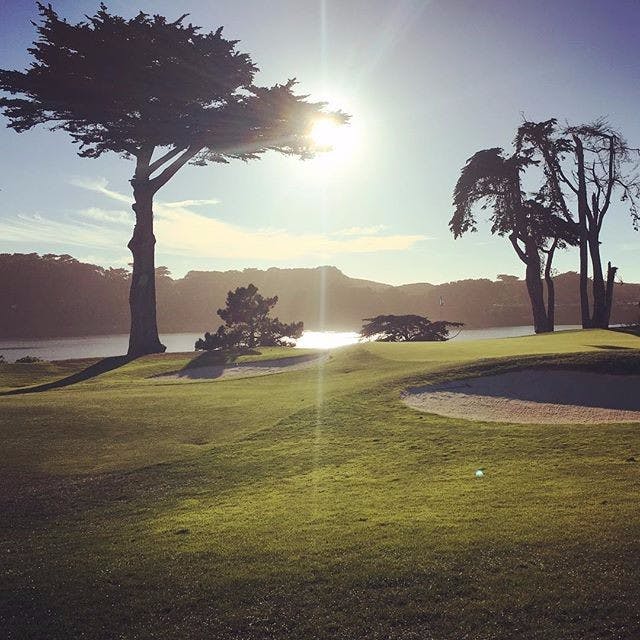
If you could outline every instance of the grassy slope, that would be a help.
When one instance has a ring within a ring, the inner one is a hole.
[[[123,369],[118,370],[118,379],[138,379],[175,372],[184,368],[216,365],[222,362],[235,363],[257,362],[284,357],[301,357],[315,354],[314,350],[306,349],[291,349],[279,347],[266,347],[255,353],[226,357],[222,360],[216,352],[200,352],[174,353],[149,356],[131,362]],[[28,364],[0,363],[0,392],[17,388],[45,384],[77,373],[89,366],[99,362],[98,358],[53,361],[45,361]],[[104,381],[104,374],[100,381]]]
[[[640,456],[638,425],[582,426],[511,425],[457,421],[410,411],[398,401],[400,390],[418,381],[529,362],[618,370],[638,370],[639,338],[619,333],[592,331],[491,341],[406,345],[370,344],[336,351],[324,368],[250,379],[177,383],[148,377],[176,367],[175,355],[141,360],[79,385],[45,393],[0,398],[2,544],[4,573],[0,580],[0,616],[10,637],[237,638],[630,638],[639,637],[640,562],[637,551],[640,522],[637,495],[640,465],[625,461]],[[487,470],[481,482],[472,475],[478,466]]]
[[[40,362],[28,364],[0,363],[0,391],[50,382],[72,374],[96,362],[99,359],[79,359],[72,360],[49,362]]]

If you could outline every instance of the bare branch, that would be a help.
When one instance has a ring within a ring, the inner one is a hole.
[[[609,156],[608,179],[607,189],[603,206],[601,212],[601,218],[598,223],[598,227],[600,227],[602,223],[602,219],[606,213],[609,207],[615,181],[615,137],[610,135]]]
[[[149,177],[156,171],[159,169],[167,162],[183,151],[184,151],[185,147],[175,147],[158,158],[149,165]]]
[[[593,220],[597,225],[599,221],[600,209],[600,198],[602,191],[601,184],[596,169],[596,161],[593,161],[590,168],[592,176],[591,182],[597,187],[595,193],[591,193],[591,208],[593,215]]]
[[[524,250],[519,246],[518,242],[518,238],[515,232],[509,235],[509,239],[521,261],[526,264],[528,263],[528,259]]]
[[[558,161],[557,166],[557,170],[560,177],[561,181],[569,187],[573,191],[575,195],[578,195],[578,188],[574,186],[574,185],[566,176]]]
[[[559,238],[555,237],[551,246],[545,253],[547,254],[547,258],[545,262],[545,279],[550,279],[551,275],[552,264],[555,251],[557,247],[559,242]]]
[[[156,192],[170,180],[177,172],[181,168],[191,160],[203,148],[200,146],[190,146],[157,176],[149,181],[154,193]]]

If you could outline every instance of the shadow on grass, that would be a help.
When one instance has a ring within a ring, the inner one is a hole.
[[[126,356],[116,356],[104,358],[82,370],[71,375],[52,382],[0,392],[0,396],[20,395],[47,391],[53,389],[67,387],[96,377],[100,375],[116,369],[134,360],[136,358],[124,355]]]
[[[196,380],[201,379],[213,379],[228,375],[235,375],[245,371],[250,371],[250,375],[257,375],[278,371],[282,371],[291,366],[300,365],[319,358],[317,354],[307,355],[296,355],[285,357],[244,362],[237,361],[240,356],[253,355],[261,355],[261,351],[253,349],[243,349],[241,350],[204,352],[196,357],[179,370],[167,373],[158,374],[152,377],[160,378],[169,376],[175,378]]]
[[[604,350],[636,350],[632,347],[616,345],[586,345],[592,348]]]
[[[254,349],[214,351],[204,351],[196,357],[189,361],[180,371],[185,371],[205,367],[220,366],[222,367],[226,365],[235,363],[240,356],[247,355],[260,355],[261,352]]]
[[[239,366],[237,361],[240,356],[249,355],[260,355],[261,351],[247,348],[241,349],[218,351],[203,351],[187,363],[180,369],[154,374],[150,378],[164,378],[168,377],[191,378],[195,379],[202,378],[210,379],[220,377],[226,368],[230,366]]]
[[[617,332],[624,333],[636,336],[636,337],[640,337],[640,325],[626,325],[628,326],[614,327],[610,327],[609,330]]]

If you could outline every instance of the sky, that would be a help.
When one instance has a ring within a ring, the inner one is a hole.
[[[269,85],[296,77],[299,92],[351,113],[350,131],[334,151],[306,162],[272,153],[255,162],[183,168],[156,196],[157,265],[166,265],[177,278],[190,271],[334,265],[350,276],[397,284],[413,282],[437,283],[509,273],[523,277],[524,269],[507,240],[492,236],[485,224],[476,233],[454,240],[448,228],[453,188],[465,160],[481,148],[508,147],[522,118],[578,123],[605,116],[636,146],[640,146],[640,4],[639,0],[394,0],[161,0],[107,1],[109,11],[129,17],[139,9],[173,18],[188,12],[190,21],[209,31],[224,25],[225,37],[239,40],[238,49],[249,54],[260,69],[255,83]],[[80,159],[66,134],[39,128],[20,134],[0,125],[0,252],[68,253],[83,261],[119,268],[132,261],[126,245],[134,225],[129,185],[134,164],[110,153],[98,159]],[[27,51],[35,36],[36,5],[28,0],[0,0],[0,69],[25,69],[29,62]],[[602,228],[603,257],[616,263],[622,280],[640,282],[640,235],[633,230],[628,213],[616,202]],[[60,0],[51,2],[60,15],[74,22],[95,11],[98,1]],[[557,271],[578,270],[575,250],[556,256]]]

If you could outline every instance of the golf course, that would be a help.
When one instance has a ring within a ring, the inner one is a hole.
[[[76,638],[375,639],[630,639],[640,637],[640,508],[640,425],[636,423],[582,424],[518,424],[461,420],[413,410],[401,401],[407,388],[522,370],[564,370],[621,375],[640,375],[640,337],[618,331],[584,330],[508,339],[431,343],[365,343],[321,353],[275,347],[258,349],[227,366],[300,356],[309,366],[256,376],[179,377],[176,372],[212,365],[215,354],[157,354],[127,361],[92,377],[72,376],[97,364],[92,360],[0,365],[1,612],[3,638],[58,639]]]

